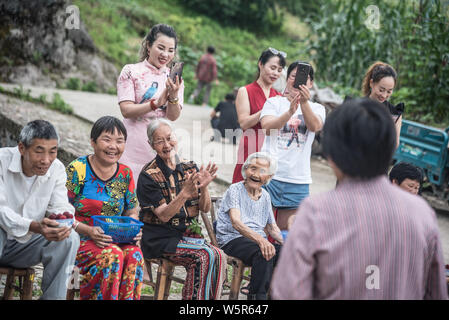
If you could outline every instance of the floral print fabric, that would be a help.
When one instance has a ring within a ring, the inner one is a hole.
[[[81,236],[81,241],[75,262],[82,276],[80,287],[80,300],[87,300],[128,300],[136,300],[140,299],[143,276],[143,270],[144,264],[142,252],[136,244],[111,244],[104,248],[100,248],[91,240],[85,236]],[[131,170],[125,165],[117,164],[117,169],[114,175],[107,181],[100,180],[91,168],[87,155],[72,161],[66,169],[68,196],[70,202],[75,208],[75,219],[83,223],[93,226],[92,216],[99,215],[113,216],[122,215],[126,210],[134,208],[137,202],[133,177]]]

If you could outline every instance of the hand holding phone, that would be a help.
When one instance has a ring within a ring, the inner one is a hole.
[[[308,78],[310,70],[310,65],[305,63],[299,63],[297,67],[295,79],[293,86],[294,88],[299,89],[299,86],[302,85],[306,85]]]
[[[184,62],[177,62],[172,66],[169,77],[174,82],[172,83],[176,83],[176,76],[178,76],[180,82],[181,80]]]

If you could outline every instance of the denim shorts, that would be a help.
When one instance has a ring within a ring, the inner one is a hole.
[[[277,208],[288,209],[294,209],[298,208],[303,199],[309,196],[309,184],[297,184],[285,182],[280,181],[272,179],[269,184],[264,187],[270,195],[271,199],[272,205]]]

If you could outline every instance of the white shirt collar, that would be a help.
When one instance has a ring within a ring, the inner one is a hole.
[[[13,152],[13,157],[8,168],[8,170],[12,172],[21,173],[25,175],[23,172],[22,167],[22,157],[18,148],[16,146]],[[41,177],[49,178],[50,176],[50,172],[49,174],[50,169],[51,168],[49,168],[46,173],[46,174]]]

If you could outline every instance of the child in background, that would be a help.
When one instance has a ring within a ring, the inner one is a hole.
[[[409,163],[401,162],[394,165],[389,174],[389,178],[392,183],[397,185],[404,190],[416,195],[416,194],[420,194],[422,181],[423,179],[423,175],[421,169]]]

